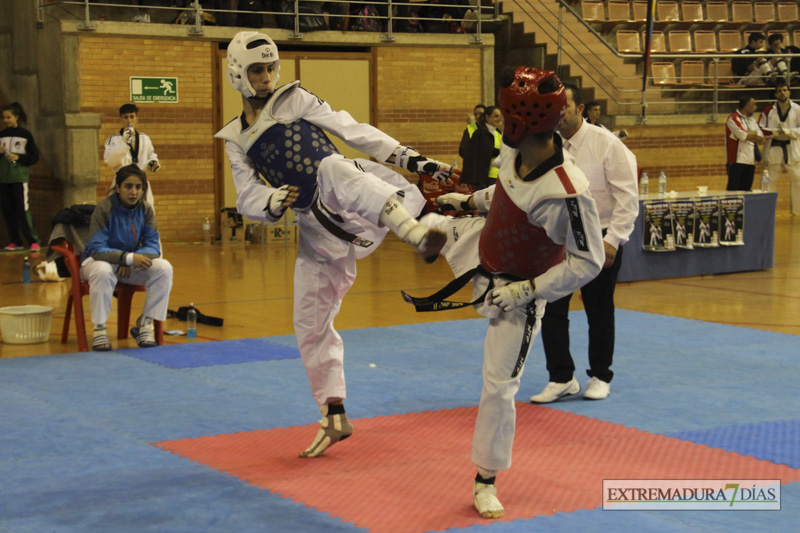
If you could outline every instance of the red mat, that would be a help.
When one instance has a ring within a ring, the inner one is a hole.
[[[155,443],[159,447],[364,528],[383,533],[434,531],[488,522],[477,515],[472,506],[472,484],[475,473],[470,457],[472,433],[477,407],[356,420],[354,436],[332,447],[321,459],[299,459],[296,454],[310,443],[317,430],[316,425],[239,433]],[[498,494],[506,509],[505,521],[602,506],[602,479],[781,479],[783,484],[800,480],[800,470],[749,457],[545,407],[519,403],[513,467],[498,476]]]

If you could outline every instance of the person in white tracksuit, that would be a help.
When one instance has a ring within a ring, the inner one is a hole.
[[[242,93],[243,113],[215,135],[225,140],[237,193],[237,211],[254,220],[277,221],[290,206],[296,213],[300,234],[294,282],[294,325],[297,342],[314,397],[322,414],[321,427],[310,446],[299,454],[303,457],[319,457],[331,445],[350,436],[354,430],[345,413],[343,402],[346,396],[342,340],[332,324],[344,297],[356,278],[356,260],[373,252],[390,229],[418,250],[428,262],[435,260],[447,237],[440,231],[421,226],[415,218],[426,203],[419,190],[399,174],[382,165],[365,159],[350,160],[340,155],[325,133],[330,132],[378,161],[390,163],[415,173],[425,173],[447,182],[452,169],[447,165],[424,157],[372,126],[356,122],[347,111],[334,111],[330,105],[298,86],[297,81],[278,88],[280,65],[277,46],[265,33],[239,32],[228,45],[227,78],[233,88]]]
[[[489,211],[486,218],[452,218],[434,214],[427,215],[421,223],[444,230],[449,238],[442,252],[460,281],[472,276],[476,309],[490,320],[484,344],[483,386],[472,444],[472,459],[478,469],[473,488],[474,505],[483,518],[499,518],[505,514],[494,484],[497,472],[510,468],[516,416],[514,400],[532,341],[539,331],[546,304],[564,297],[595,278],[601,269],[605,256],[601,227],[595,203],[589,192],[589,182],[562,147],[562,140],[553,134],[563,118],[566,105],[565,88],[553,72],[521,66],[502,77],[499,101],[504,114],[503,150],[497,184],[470,196],[454,193],[440,196],[436,201],[448,209]],[[431,299],[414,299],[406,296],[406,300],[416,304],[430,304]],[[532,118],[524,112],[533,108],[546,110]]]
[[[119,132],[112,135],[106,140],[104,151],[104,161],[116,174],[122,167],[133,164],[144,171],[157,172],[161,167],[159,160],[150,137],[146,134],[138,130],[138,116],[139,108],[134,104],[129,103],[121,106],[119,112],[122,127]],[[145,201],[153,207],[154,203],[152,187],[147,187]],[[114,193],[115,184],[113,181],[108,194]]]

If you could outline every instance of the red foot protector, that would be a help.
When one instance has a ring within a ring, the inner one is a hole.
[[[310,444],[319,426],[315,425],[246,432],[155,443],[158,447],[174,453],[369,530],[379,532],[421,532],[486,523],[472,507],[472,489],[475,469],[470,459],[472,433],[477,407],[472,407],[356,420],[354,436],[331,447],[322,458],[300,459],[296,455]],[[503,522],[602,506],[602,479],[781,479],[783,484],[800,480],[800,470],[741,455],[545,407],[517,403],[517,427],[512,468],[497,477],[498,496],[507,510]]]

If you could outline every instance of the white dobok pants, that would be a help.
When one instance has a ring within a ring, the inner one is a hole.
[[[521,356],[520,351],[525,333],[527,317],[525,309],[516,309],[506,312],[485,302],[477,306],[477,312],[490,319],[484,343],[483,385],[472,445],[472,461],[483,470],[496,471],[510,468],[516,420],[515,395],[519,389],[524,368],[524,360],[528,357],[532,345],[540,330],[546,304],[546,300],[538,299],[535,303],[535,321],[527,351]],[[478,247],[480,232],[485,222],[484,218],[453,218],[427,215],[422,221],[426,225],[444,230],[448,235],[448,241],[443,253],[455,275],[459,276],[479,264]],[[485,292],[489,281],[486,277],[479,275],[473,278],[473,300]],[[506,279],[494,276],[494,288],[501,287],[510,282]],[[518,363],[522,364],[516,376],[512,376]]]
[[[130,276],[123,278],[118,278],[117,273],[119,266],[103,261],[96,261],[90,257],[83,261],[80,269],[82,281],[88,281],[90,288],[90,301],[91,319],[94,324],[105,324],[110,313],[114,288],[118,282],[145,286],[145,298],[143,316],[162,321],[166,319],[167,310],[173,279],[173,270],[171,265],[167,260],[160,258],[153,259],[151,267],[146,270],[139,270],[132,267]]]
[[[778,183],[782,173],[783,169],[785,169],[790,180],[790,203],[791,213],[795,215],[800,214],[800,162],[792,164],[785,164],[783,161],[783,150],[779,147],[771,147],[767,157],[767,161],[770,180],[769,187],[769,192],[777,192],[778,188]]]
[[[349,232],[374,242],[368,247],[356,246],[333,235],[321,225],[309,208],[296,212],[299,229],[299,242],[294,281],[294,327],[298,346],[315,400],[320,406],[347,397],[343,364],[343,341],[332,324],[340,309],[343,298],[354,282],[356,274],[356,260],[367,256],[378,247],[389,229],[379,226],[379,218],[387,199],[403,190],[405,195],[404,206],[414,217],[420,212],[425,201],[418,189],[399,174],[382,165],[366,160],[353,161],[337,154],[323,159],[318,169],[319,197],[329,209],[343,218],[344,222],[336,225]]]

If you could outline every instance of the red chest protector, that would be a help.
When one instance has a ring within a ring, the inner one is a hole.
[[[503,185],[498,181],[486,223],[480,234],[479,253],[481,266],[489,272],[508,274],[526,279],[532,279],[542,274],[552,267],[562,262],[565,255],[565,246],[554,243],[547,235],[542,227],[532,225],[528,220],[527,213],[519,208],[509,197]]]

